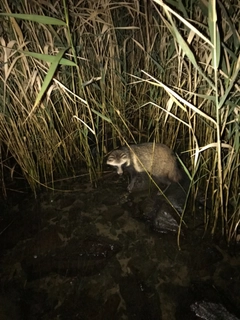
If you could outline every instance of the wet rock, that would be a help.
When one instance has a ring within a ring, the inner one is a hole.
[[[88,239],[80,241],[76,244],[70,244],[63,248],[58,249],[45,255],[41,255],[27,256],[22,262],[22,267],[26,274],[29,281],[41,278],[53,272],[66,276],[87,276],[95,274],[105,267],[109,259],[119,251],[120,247],[115,243],[108,243],[105,241],[98,239]]]
[[[131,200],[127,203],[132,205],[131,211],[134,217],[144,218],[150,222],[154,230],[162,233],[173,232],[178,232],[180,219],[180,215],[183,211],[185,207],[187,199],[187,193],[189,186],[189,180],[185,174],[180,183],[173,183],[168,186],[159,186],[161,190],[157,190],[156,186],[150,184],[149,178],[146,174],[142,173],[137,175],[131,184]],[[140,195],[146,199],[140,200],[137,206],[134,198],[138,199]],[[145,195],[147,191],[148,195]]]
[[[201,302],[195,302],[195,303],[191,305],[191,309],[199,318],[207,320],[239,320],[239,318],[238,318],[232,314],[230,314],[222,304],[218,304],[210,302],[203,301]]]
[[[156,231],[165,233],[170,232],[178,232],[179,226],[179,224],[173,216],[174,214],[175,216],[173,208],[167,203],[163,203],[161,207],[156,213],[153,219],[153,227]]]
[[[228,297],[225,291],[223,290],[211,281],[193,281],[190,286],[182,290],[181,294],[177,297],[179,302],[176,311],[176,320],[183,320],[187,319],[190,320],[194,319],[217,320],[239,320],[239,311],[234,304]]]
[[[187,198],[187,192],[188,184],[187,182],[187,186],[185,186],[182,184],[172,183],[164,192],[164,194],[168,200],[171,205],[180,212],[182,212],[184,209],[186,204]]]
[[[179,214],[163,196],[157,195],[153,195],[155,196],[150,196],[145,199],[141,204],[141,208],[142,214],[144,219],[150,222],[151,225],[154,230],[163,233],[174,232],[178,232],[180,218],[179,220]]]

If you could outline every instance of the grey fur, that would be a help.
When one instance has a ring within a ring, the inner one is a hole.
[[[163,144],[157,143],[141,143],[143,144],[131,145],[129,147],[125,146],[119,149],[112,151],[107,160],[107,164],[117,168],[117,173],[121,175],[125,169],[131,176],[131,181],[128,189],[132,189],[138,177],[147,172],[150,174],[157,184],[164,184],[168,185],[173,182],[179,182],[182,177],[181,171],[178,166],[177,160],[173,152],[170,148]]]

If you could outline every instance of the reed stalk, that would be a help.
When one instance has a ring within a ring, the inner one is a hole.
[[[7,180],[17,175],[23,177],[36,194],[39,186],[53,188],[56,177],[76,176],[85,169],[91,181],[95,183],[102,174],[105,156],[108,151],[122,144],[149,141],[162,142],[177,150],[182,151],[186,166],[191,174],[193,195],[203,188],[206,203],[203,219],[207,229],[214,235],[219,227],[229,242],[236,236],[240,218],[239,175],[239,70],[240,66],[239,49],[239,32],[240,8],[226,0],[218,1],[200,2],[190,1],[184,6],[182,2],[172,2],[156,0],[149,0],[115,3],[108,0],[100,1],[81,1],[77,4],[66,0],[41,3],[3,0],[0,5],[1,13],[0,61],[2,68],[0,72],[0,118],[1,122],[0,139],[2,193],[7,196]]]

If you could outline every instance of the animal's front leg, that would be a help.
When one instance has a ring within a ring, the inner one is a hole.
[[[132,174],[131,177],[130,183],[127,188],[129,192],[140,190],[142,189],[143,180],[143,176],[142,178],[141,174]]]
[[[129,192],[133,192],[132,191],[137,180],[137,176],[135,175],[136,176],[131,176],[130,180],[130,184],[128,185],[127,189]]]

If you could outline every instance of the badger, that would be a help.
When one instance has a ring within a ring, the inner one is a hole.
[[[111,152],[107,159],[107,164],[116,168],[119,175],[123,175],[124,170],[130,174],[130,183],[127,189],[131,192],[136,184],[143,185],[143,177],[151,177],[157,185],[169,185],[173,182],[177,183],[181,180],[182,176],[180,168],[178,167],[178,163],[175,155],[171,149],[165,145],[160,143],[143,143],[139,144],[122,147]]]

